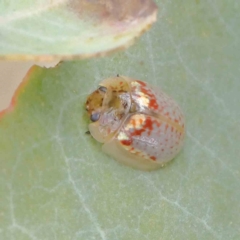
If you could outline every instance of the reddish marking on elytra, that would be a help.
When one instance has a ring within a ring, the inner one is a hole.
[[[121,142],[123,145],[130,146],[132,144],[132,140],[130,139],[126,139],[128,140],[121,140]]]
[[[144,123],[141,127],[140,129],[135,129],[132,134],[132,136],[139,136],[148,129],[149,129],[149,131],[150,133],[153,129],[153,122],[151,118],[146,118]]]
[[[124,83],[121,81],[120,84],[121,85]]]
[[[143,119],[141,118],[139,120],[141,126],[143,123]]]
[[[135,128],[136,124],[136,121],[133,117],[130,122],[130,124],[132,124]]]
[[[155,156],[151,156],[150,159],[153,159],[151,160],[156,161],[156,157]]]
[[[171,132],[175,131],[174,130],[173,125],[171,128]]]
[[[149,100],[149,107],[156,110],[160,107],[159,106],[157,102],[156,97],[146,85],[145,83],[141,83],[139,82],[141,86],[140,88],[140,92],[141,92],[145,95],[146,95]],[[137,98],[138,97],[142,97],[141,96],[136,93]]]
[[[159,106],[157,103],[156,99],[155,98],[151,98],[149,103],[149,107],[154,109],[157,110]]]
[[[132,136],[140,136],[144,131],[145,133],[145,129],[141,128],[142,129],[135,129],[133,133],[132,132]]]
[[[139,80],[135,81],[137,82],[142,86],[146,86],[146,83]]]
[[[151,118],[146,118],[145,122],[144,127],[147,128],[151,130],[153,130],[153,122]]]
[[[141,92],[150,97],[154,96],[152,95],[154,94],[151,94],[147,88],[143,87],[140,88]]]

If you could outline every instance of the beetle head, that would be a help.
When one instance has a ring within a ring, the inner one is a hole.
[[[90,119],[93,123],[94,122],[98,121],[101,115],[104,98],[107,92],[107,88],[102,86],[100,86],[100,87],[88,96],[85,106],[86,106],[86,109],[90,117]]]
[[[99,88],[89,95],[86,102],[86,109],[92,122],[89,126],[90,133],[94,138],[100,142],[103,142],[110,138],[114,134],[121,124],[123,120],[128,113],[131,105],[131,100],[129,91],[129,86],[128,82],[121,77],[116,77],[103,80],[100,84]]]

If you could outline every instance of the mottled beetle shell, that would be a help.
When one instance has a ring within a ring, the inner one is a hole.
[[[159,168],[172,159],[178,154],[182,147],[185,133],[184,126],[184,118],[181,110],[175,101],[160,90],[152,87],[145,82],[133,79],[123,76],[119,76],[107,79],[100,83],[100,87],[89,96],[86,103],[86,108],[93,122],[89,124],[89,130],[92,136],[98,141],[103,143],[103,151],[123,163],[138,169],[145,170],[151,170]]]

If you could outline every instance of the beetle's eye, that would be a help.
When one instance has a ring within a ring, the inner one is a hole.
[[[91,121],[94,122],[98,121],[100,117],[100,113],[98,112],[94,112],[96,113],[92,113],[90,117]]]
[[[107,88],[103,86],[100,86],[98,89],[103,92],[106,93],[107,92]]]

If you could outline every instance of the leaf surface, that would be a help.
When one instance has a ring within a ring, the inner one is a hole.
[[[124,52],[105,58],[63,63],[52,69],[34,67],[29,73],[17,94],[16,103],[3,114],[0,121],[0,227],[0,239],[82,239],[120,240],[187,239],[240,239],[239,191],[240,169],[240,153],[239,149],[240,135],[239,120],[240,84],[239,77],[240,73],[239,38],[239,4],[232,5],[221,1],[189,1],[182,2],[157,2],[162,11],[159,22],[135,46]],[[142,172],[123,166],[101,152],[101,145],[85,134],[88,122],[84,108],[84,104],[87,94],[94,90],[101,79],[120,74],[148,81],[159,87],[174,98],[181,105],[186,117],[187,134],[184,149],[178,157],[164,168],[153,172]]]

